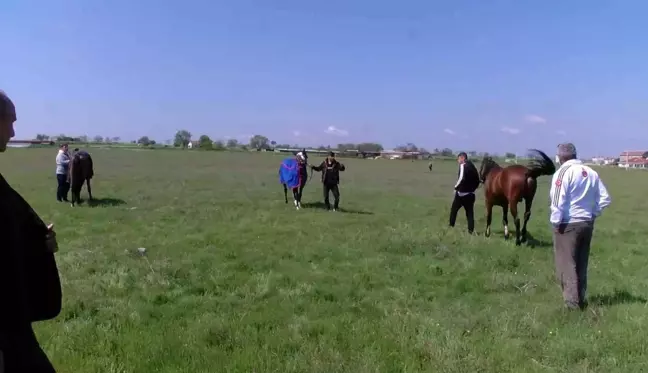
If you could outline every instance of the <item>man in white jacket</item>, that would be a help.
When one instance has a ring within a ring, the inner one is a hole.
[[[578,160],[575,146],[570,143],[558,145],[558,156],[561,166],[553,176],[550,192],[550,221],[553,227],[553,236],[557,277],[561,285],[565,304],[568,309],[583,309],[586,304],[587,272],[590,248],[595,220],[611,202],[610,197],[604,184],[600,179],[598,173]]]

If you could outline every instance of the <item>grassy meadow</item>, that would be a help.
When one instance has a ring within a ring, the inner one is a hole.
[[[596,225],[589,272],[589,309],[583,312],[563,311],[560,290],[555,280],[548,214],[548,177],[542,177],[529,227],[534,244],[518,247],[502,238],[501,210],[495,209],[491,239],[484,238],[485,219],[481,191],[476,209],[478,236],[467,236],[463,210],[454,229],[446,228],[457,164],[438,161],[430,173],[424,161],[340,159],[347,167],[341,186],[343,212],[328,212],[319,208],[321,189],[316,173],[303,198],[303,211],[285,204],[277,176],[279,155],[189,151],[91,149],[95,165],[93,191],[98,204],[73,207],[55,201],[54,149],[11,149],[0,157],[0,169],[11,184],[29,200],[46,222],[55,222],[61,248],[57,256],[64,289],[64,308],[58,319],[36,324],[38,338],[59,372],[77,373],[350,372],[648,372],[648,309],[647,200],[640,198],[648,188],[648,172],[599,169],[614,201]],[[146,247],[146,255],[139,255],[137,249]]]

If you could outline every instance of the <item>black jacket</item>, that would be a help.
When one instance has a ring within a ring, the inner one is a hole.
[[[340,180],[339,171],[345,171],[345,166],[334,159],[330,161],[325,160],[318,166],[312,166],[312,169],[316,171],[321,171],[322,173],[321,179],[323,184],[330,185],[338,185]]]
[[[463,193],[470,193],[474,192],[478,189],[480,182],[479,176],[479,172],[471,161],[467,160],[460,166],[458,173],[458,181],[455,187],[455,191]],[[461,170],[463,167],[463,175],[461,175]]]
[[[0,336],[4,331],[19,327],[23,327],[31,322],[52,319],[60,313],[62,300],[61,284],[54,254],[48,251],[46,243],[47,227],[29,205],[0,175],[0,305]]]

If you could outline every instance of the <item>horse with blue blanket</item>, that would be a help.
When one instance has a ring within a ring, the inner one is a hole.
[[[288,158],[284,159],[279,168],[279,181],[283,186],[285,199],[285,203],[288,204],[288,188],[292,189],[295,207],[299,210],[301,207],[301,199],[304,188],[307,182],[307,173],[308,157],[306,151],[303,150],[297,153],[294,158]]]

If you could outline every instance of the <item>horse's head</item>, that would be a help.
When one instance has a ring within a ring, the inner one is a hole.
[[[304,148],[302,151],[296,153],[296,158],[299,163],[307,163],[308,161],[308,156]]]
[[[481,183],[485,183],[488,176],[492,169],[498,166],[496,162],[494,161],[492,157],[488,156],[484,156],[481,163],[479,174],[480,179]]]

